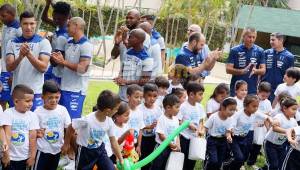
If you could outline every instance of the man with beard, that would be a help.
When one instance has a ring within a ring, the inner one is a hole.
[[[216,61],[219,57],[221,53],[218,49],[209,53],[207,58],[202,62],[198,57],[199,52],[204,48],[205,42],[206,41],[204,35],[200,33],[196,32],[189,36],[188,45],[182,47],[180,52],[177,56],[175,62],[175,64],[181,64],[187,67],[188,67],[188,72],[191,74],[195,74],[199,75],[200,74],[205,70],[206,70],[210,71],[213,67]]]

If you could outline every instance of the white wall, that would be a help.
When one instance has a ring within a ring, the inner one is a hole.
[[[288,4],[290,8],[296,10],[300,10],[300,0],[289,0]]]

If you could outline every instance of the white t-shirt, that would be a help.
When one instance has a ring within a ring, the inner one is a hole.
[[[11,126],[11,134],[10,155],[10,159],[14,161],[18,161],[25,160],[29,158],[29,131],[39,129],[38,119],[35,113],[28,111],[25,113],[21,113],[15,110],[14,106],[13,108],[6,109],[5,111],[1,116],[1,124],[3,125],[7,125]]]
[[[173,88],[179,88],[183,89],[183,87],[181,83],[180,83],[177,85],[173,85],[171,80],[169,80],[169,84],[170,84],[169,88],[167,89],[167,93],[170,94],[171,93]]]
[[[155,105],[159,106],[162,111],[164,110],[163,105],[163,100],[165,96],[161,96],[159,95],[156,100],[155,103]]]
[[[158,133],[163,134],[164,134],[166,138],[179,127],[179,121],[177,117],[175,116],[171,117],[173,118],[171,119],[167,117],[163,114],[159,117],[156,131],[156,136],[155,141],[160,144],[162,143],[162,142],[159,137]],[[176,136],[173,142],[175,142],[178,136]]]
[[[108,117],[107,116],[104,122],[102,122],[98,121],[96,117],[96,112],[93,112],[83,118],[73,119],[72,125],[75,130],[77,130],[77,144],[91,149],[100,147],[104,139],[106,134],[110,137],[114,137],[115,136],[114,131],[114,124],[112,118]]]
[[[275,132],[271,129],[270,129],[267,134],[266,136],[266,140],[274,144],[281,145],[287,140],[286,135],[284,134],[279,133]],[[283,114],[278,114],[273,118],[280,122],[279,123],[281,128],[286,129],[292,128],[297,126],[297,123],[295,119],[293,118],[287,119],[287,117]]]
[[[109,138],[107,134],[105,134],[105,138],[104,136],[103,141],[105,145],[105,149],[109,158],[110,157],[113,155],[112,147],[111,149],[111,144]],[[117,138],[116,139],[117,141]]]
[[[296,99],[298,95],[299,97],[300,95],[300,87],[298,83],[295,83],[295,84],[291,86],[287,86],[286,83],[283,83],[279,85],[278,86],[275,91],[274,94],[276,96],[277,96],[283,92],[285,92],[291,95],[292,98]]]
[[[241,100],[235,96],[234,99],[236,100],[237,104],[237,112],[242,111],[244,109],[243,102],[245,101]]]
[[[139,108],[143,114],[144,124],[146,126],[150,126],[153,122],[157,121],[160,116],[162,115],[162,111],[159,106],[155,105],[154,106],[152,109],[147,108],[144,104],[141,104],[139,107]],[[155,134],[155,129],[149,130],[151,129],[144,129],[143,132],[143,136],[154,136]]]
[[[153,59],[153,67],[152,74],[151,78],[154,79],[155,79],[155,77],[162,75],[163,71],[162,68],[161,51],[160,45],[157,43],[155,44],[151,44],[149,51],[150,57],[154,58]]]
[[[130,110],[128,125],[129,128],[134,130],[135,143],[137,142],[138,134],[139,136],[139,131],[143,129],[145,126],[143,117],[143,113],[139,108],[138,106],[135,110]]]
[[[36,114],[39,120],[40,129],[41,128],[45,129],[45,134],[43,138],[38,138],[37,143],[38,150],[42,151],[44,153],[48,153],[55,154],[59,153],[64,142],[64,129],[68,127],[71,123],[71,119],[67,110],[64,106],[58,105],[57,105],[56,109],[52,110],[48,110],[41,106],[36,109],[34,113]]]
[[[254,126],[255,121],[261,120],[265,120],[267,117],[266,115],[262,114],[251,114],[250,116],[246,115],[244,111],[242,110],[243,111],[236,112],[232,117],[232,126],[234,135],[241,136],[247,135],[249,131],[255,130],[254,129],[253,124]]]
[[[22,60],[13,72],[14,77],[13,75],[12,90],[16,85],[21,84],[23,84],[28,86],[33,90],[35,94],[41,94],[42,92],[42,86],[44,82],[44,73],[41,72],[36,69],[30,62],[27,57],[26,57],[22,59]],[[52,49],[51,46],[50,42],[46,39],[36,34],[31,38],[30,39],[26,39],[23,37],[18,37],[8,42],[7,46],[6,55],[6,56],[11,55],[13,55],[16,60],[19,56],[20,51],[20,47],[23,43],[27,42],[34,57],[37,58],[41,55],[42,55],[46,56],[50,58],[50,54]]]
[[[220,108],[220,103],[217,102],[214,98],[210,98],[207,103],[206,108],[206,112],[208,113],[212,113],[218,111]]]
[[[1,72],[7,72],[6,65],[6,50],[8,42],[13,39],[22,35],[22,31],[19,22],[16,20],[9,25],[3,25],[2,37],[1,44]]]
[[[231,118],[228,118],[225,120],[220,119],[219,112],[215,112],[217,113],[213,113],[208,119],[205,124],[205,126],[208,130],[209,135],[214,137],[218,137],[225,136],[226,132],[226,131],[231,129]]]
[[[196,103],[195,106],[193,106],[187,101],[185,101],[185,102],[181,104],[180,109],[178,116],[179,120],[186,121],[184,120],[188,120],[192,123],[198,128],[200,121],[206,118],[206,114],[201,104],[200,103]],[[188,129],[186,129],[180,134],[182,135],[187,139],[189,139],[195,136],[196,134],[192,130]]]
[[[65,91],[76,92],[81,92],[82,95],[86,95],[87,90],[88,86],[88,82],[90,74],[90,68],[89,66],[87,72],[83,73],[83,74],[77,71],[74,71],[66,67],[64,67],[62,73],[61,85],[61,89]],[[86,37],[82,37],[78,42],[76,42],[72,39],[68,41],[68,42],[65,46],[65,60],[69,62],[69,63],[78,64],[80,60],[81,59],[85,58],[86,59],[90,59],[90,64],[92,63],[93,45],[90,43]]]
[[[272,111],[272,107],[271,102],[267,99],[263,100],[260,100],[259,103],[258,112],[265,113],[263,114],[270,113]]]

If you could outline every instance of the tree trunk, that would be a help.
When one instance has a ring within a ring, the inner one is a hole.
[[[89,18],[88,22],[87,33],[87,38],[89,38],[89,35],[91,22],[92,10],[90,10]]]
[[[211,31],[208,42],[207,43],[208,47],[210,44],[211,40],[214,33],[215,26],[215,22],[213,22],[213,27],[212,25]]]
[[[177,17],[176,30],[175,35],[175,39],[173,44],[174,48],[177,44],[177,39],[179,27],[179,23],[180,19],[178,18]]]
[[[169,44],[172,44],[174,38],[173,35],[174,31],[174,27],[175,17],[173,17],[172,20],[171,30],[171,34]]]
[[[168,40],[169,36],[168,38],[169,30],[169,21],[170,19],[168,14],[167,19],[166,31],[165,38],[165,44],[168,44]]]
[[[104,54],[105,62],[107,57],[106,54],[106,49],[105,34],[103,22],[102,10],[100,2],[100,0],[97,0],[97,5],[98,21],[101,33],[103,46],[104,48]]]

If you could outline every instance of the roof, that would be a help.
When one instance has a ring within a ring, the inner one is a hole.
[[[280,32],[284,34],[289,36],[300,37],[300,24],[299,20],[300,16],[300,11],[285,9],[275,8],[271,8],[258,6],[254,6],[253,9],[252,14],[249,19],[249,15],[251,12],[252,6],[247,5],[243,5],[240,9],[236,21],[238,24],[238,28],[242,28],[242,29],[246,26],[252,27],[256,28],[257,31],[271,33],[276,32]],[[248,24],[247,22],[248,19]]]

